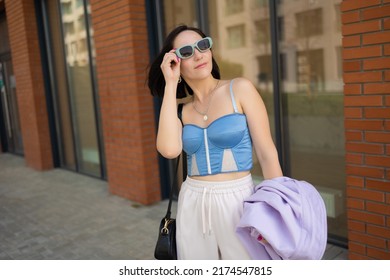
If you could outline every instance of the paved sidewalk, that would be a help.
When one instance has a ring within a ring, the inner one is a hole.
[[[25,166],[24,158],[9,154],[0,154],[0,259],[39,260],[83,259],[104,260],[136,259],[143,260],[153,259],[154,246],[157,238],[158,224],[165,213],[168,201],[163,201],[151,206],[143,206],[125,199],[109,194],[107,182],[61,169],[55,169],[43,172],[38,172]],[[329,245],[323,259],[347,259],[347,250],[335,246]]]
[[[44,172],[37,172],[30,168],[25,167],[24,158],[8,154],[0,154],[0,259],[152,259],[159,221],[166,212],[167,200],[151,206],[143,206],[122,198],[109,194],[107,182],[61,169],[56,169]]]

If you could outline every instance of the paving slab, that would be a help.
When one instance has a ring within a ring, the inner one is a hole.
[[[157,231],[160,220],[164,215],[168,203],[167,199],[147,207],[109,193],[106,181],[58,168],[42,172],[36,171],[26,166],[23,157],[4,153],[0,157],[0,259],[31,260],[147,260],[153,259],[154,246],[157,238]],[[347,259],[347,250],[329,245],[323,259]],[[172,213],[176,212],[177,205],[174,201]]]

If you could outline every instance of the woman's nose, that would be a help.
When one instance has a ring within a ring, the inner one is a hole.
[[[194,58],[197,60],[201,59],[203,57],[203,53],[202,53],[196,48],[194,48]]]

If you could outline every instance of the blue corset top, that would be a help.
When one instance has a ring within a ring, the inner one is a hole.
[[[246,171],[252,169],[252,144],[247,123],[246,116],[238,112],[232,89],[232,81],[230,84],[230,91],[234,112],[223,116],[210,123],[208,127],[204,128],[191,124],[184,125],[182,134],[183,148],[187,155],[187,167],[189,176],[199,176],[212,175],[220,173],[231,172]]]

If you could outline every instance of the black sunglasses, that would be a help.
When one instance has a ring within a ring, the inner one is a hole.
[[[175,51],[175,53],[179,58],[183,59],[187,59],[193,56],[195,51],[195,47],[199,52],[205,52],[211,48],[213,43],[211,38],[209,37],[205,37],[198,41],[193,44],[183,46],[179,48]]]

